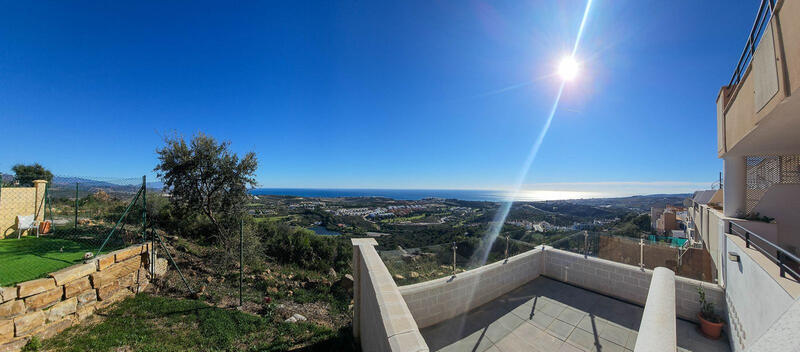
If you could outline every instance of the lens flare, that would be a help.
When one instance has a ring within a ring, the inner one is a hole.
[[[558,72],[559,76],[565,81],[572,81],[578,75],[580,68],[578,62],[571,56],[567,56],[561,60],[559,65]]]
[[[475,265],[480,266],[486,263],[488,256],[493,244],[501,231],[507,217],[514,202],[518,197],[522,189],[523,182],[527,177],[534,160],[543,141],[556,114],[561,97],[568,80],[573,78],[577,75],[579,66],[574,58],[577,52],[593,0],[587,0],[586,4],[571,55],[570,55],[563,60],[559,68],[559,73],[563,79],[561,83],[548,116],[542,129],[533,144],[527,158],[523,164],[516,182],[507,200],[503,202],[494,217],[494,221],[491,223],[487,232],[484,236],[480,246],[471,259],[471,265]]]

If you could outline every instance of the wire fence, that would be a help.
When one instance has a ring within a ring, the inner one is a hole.
[[[155,261],[157,252],[169,257],[168,250],[159,250],[158,239],[161,235],[156,231],[147,215],[155,213],[154,209],[166,201],[157,184],[148,184],[145,177],[116,178],[102,177],[80,177],[56,175],[45,175],[45,177],[0,175],[0,286],[8,286],[21,282],[44,277],[55,271],[131,245],[151,242],[156,248],[151,259]],[[151,195],[148,203],[148,191]]]
[[[453,242],[443,243],[415,248],[402,248],[380,251],[379,254],[387,268],[398,285],[406,285],[450,276],[485,265],[504,260],[508,258],[525,252],[534,249],[538,244],[519,241],[506,236],[499,236],[491,245],[485,261],[481,253],[484,240],[476,238],[468,238]]]
[[[693,248],[688,241],[681,241],[672,237],[648,236],[641,238],[636,238],[624,236],[615,236],[607,233],[583,231],[547,244],[554,248],[635,266],[648,269],[653,269],[657,267],[665,267],[673,271],[678,275],[694,279],[710,282],[715,280],[715,274],[714,265],[707,251],[701,248]]]

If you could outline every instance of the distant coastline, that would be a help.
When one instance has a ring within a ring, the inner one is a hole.
[[[509,195],[507,191],[493,190],[436,190],[432,189],[424,190],[398,189],[324,189],[302,188],[260,188],[249,191],[252,195],[294,196],[320,198],[359,197],[381,197],[402,200],[418,200],[426,198],[432,198],[455,199],[467,201],[483,201],[498,202],[507,200]],[[628,197],[636,195],[593,192],[558,191],[523,191],[516,197],[516,201],[535,201],[558,200],[617,198]],[[643,196],[660,196],[665,194]],[[674,195],[684,195],[677,193]]]
[[[382,197],[400,200],[418,200],[426,198],[435,198],[456,199],[468,201],[491,201],[495,202],[504,200],[505,194],[503,191],[469,190],[418,190],[396,189],[321,189],[299,188],[260,188],[251,190],[250,194],[257,195],[266,195],[289,196],[324,198],[355,197]]]

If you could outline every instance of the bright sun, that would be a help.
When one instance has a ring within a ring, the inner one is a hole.
[[[579,65],[577,61],[571,56],[567,56],[562,59],[559,65],[558,72],[559,76],[565,81],[570,81],[574,79],[577,75],[579,70]]]

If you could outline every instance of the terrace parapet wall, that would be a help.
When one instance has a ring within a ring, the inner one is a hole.
[[[419,327],[425,328],[467,312],[491,301],[533,280],[541,274],[543,254],[542,247],[490,264],[452,276],[400,287],[399,290]]]
[[[94,258],[83,264],[74,265],[50,274],[45,278],[19,283],[12,287],[0,287],[0,351],[16,351],[22,348],[31,337],[48,338],[92,316],[97,309],[103,308],[146,289],[150,283],[150,275],[147,269],[149,260],[150,244],[142,244],[129,247]]]
[[[380,351],[427,352],[429,349],[420,332],[414,318],[389,272],[374,247],[378,243],[372,238],[352,238],[353,247],[354,305],[353,330],[354,336],[359,342],[363,351]]]
[[[544,264],[542,272],[544,276],[626,301],[641,306],[645,306],[653,271],[633,266],[556,249],[551,247],[546,247],[544,255]],[[719,285],[677,276],[675,280],[676,314],[679,318],[697,322],[697,314],[702,309],[699,302],[698,288],[702,287],[706,294],[706,299],[720,309],[726,308],[724,291]]]

